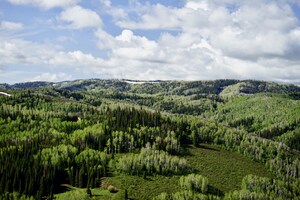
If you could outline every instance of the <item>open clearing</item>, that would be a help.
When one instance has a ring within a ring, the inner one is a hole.
[[[211,193],[222,195],[228,191],[239,190],[243,177],[249,174],[254,174],[259,176],[272,177],[272,174],[266,170],[262,164],[253,161],[238,154],[238,153],[226,151],[218,147],[211,145],[203,144],[200,148],[190,147],[187,150],[187,156],[185,156],[192,169],[192,172],[206,176],[209,180],[210,190]],[[105,182],[113,185],[118,188],[119,192],[115,194],[110,194],[106,189],[92,189],[93,196],[92,199],[119,199],[119,197],[124,195],[124,190],[127,189],[129,198],[134,200],[145,199],[151,199],[163,192],[171,193],[180,190],[178,183],[180,176],[172,176],[168,177],[162,176],[148,176],[144,178],[140,176],[133,176],[121,174],[115,174],[114,176],[105,178]],[[86,189],[76,189],[57,195],[56,199],[66,199],[70,198],[75,199],[89,199],[86,192]]]

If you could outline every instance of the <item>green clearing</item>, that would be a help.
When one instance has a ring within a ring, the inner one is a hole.
[[[86,189],[82,188],[73,188],[66,192],[55,195],[55,199],[58,200],[79,200],[98,199],[111,199],[115,196],[118,194],[112,194],[107,190],[95,188],[96,189],[91,189],[93,196],[94,197],[90,198],[86,191]]]
[[[240,189],[241,183],[244,176],[251,174],[263,177],[273,177],[271,173],[265,168],[263,164],[255,162],[248,158],[246,158],[235,152],[229,152],[217,147],[212,145],[202,144],[200,148],[196,148],[192,147],[188,149],[189,154],[186,158],[191,167],[195,170],[195,173],[203,175],[208,178],[210,186],[224,194],[226,192]]]
[[[214,195],[220,198],[224,195],[233,199],[246,198],[258,199],[258,195],[272,199],[298,199],[300,192],[299,182],[300,176],[299,146],[300,132],[300,87],[257,81],[218,80],[214,81],[162,81],[131,84],[124,80],[97,80],[93,79],[56,83],[33,82],[10,85],[0,83],[0,90],[12,95],[11,97],[0,95],[0,175],[0,199],[52,199],[53,195],[58,199],[124,199],[125,195],[132,199],[151,199],[163,192],[172,199],[191,199],[195,199],[193,192],[204,192],[208,199]],[[181,187],[191,189],[188,193],[178,186],[178,182],[182,177]],[[188,145],[199,145],[204,142],[199,149]],[[172,157],[164,156],[165,152],[171,153]],[[182,157],[181,161],[172,155]],[[130,176],[137,173],[140,176]],[[86,187],[93,188],[91,192]],[[242,191],[240,186],[243,179]]]
[[[151,199],[156,196],[163,192],[171,193],[175,192],[179,190],[178,183],[180,176],[170,176],[170,177],[155,175],[157,176],[148,176],[144,178],[140,176],[133,176],[125,175],[121,174],[123,175],[119,175],[112,177],[107,178],[106,181],[110,182],[117,186],[117,188],[126,189],[127,189],[128,193],[128,197],[133,200],[142,200]]]
[[[238,154],[238,153],[226,151],[216,146],[204,144],[199,148],[191,147],[187,148],[187,156],[185,156],[194,173],[203,175],[209,179],[210,193],[214,193],[220,195],[224,195],[224,193],[235,190],[239,190],[243,177],[249,174],[257,175],[263,177],[273,177],[271,173],[266,170],[264,166],[260,163],[255,162]],[[116,174],[112,177],[108,177],[104,180],[106,185],[114,185],[120,191],[115,194],[110,194],[106,189],[92,189],[92,194],[94,195],[91,199],[118,199],[119,193],[124,193],[124,190],[127,189],[129,198],[134,200],[147,199],[151,199],[163,192],[172,193],[180,190],[178,183],[180,176],[170,176],[170,177],[155,175],[157,176],[148,176],[144,178],[141,176],[133,176],[121,174]],[[56,195],[56,199],[90,199],[86,193],[86,189],[75,189],[64,193]]]

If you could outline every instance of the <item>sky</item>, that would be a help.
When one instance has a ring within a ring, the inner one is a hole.
[[[69,80],[93,78],[106,79],[165,80],[203,80],[226,79],[251,79],[273,81],[284,83],[300,84],[300,0],[147,0],[0,0],[0,83],[12,83],[34,81],[46,81],[55,82]]]

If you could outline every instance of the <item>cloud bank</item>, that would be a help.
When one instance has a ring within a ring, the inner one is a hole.
[[[77,4],[81,0],[7,0],[11,3],[17,5],[31,5],[43,8],[44,9],[49,9],[57,7],[66,7]]]
[[[92,76],[100,77],[104,74],[109,74],[109,78],[150,79],[174,79],[187,80],[228,78],[245,79],[260,79],[290,83],[300,83],[300,25],[295,8],[299,8],[299,1],[293,0],[271,0],[247,0],[243,1],[231,0],[186,0],[183,6],[179,7],[160,3],[145,3],[135,0],[125,6],[117,5],[109,0],[102,0],[100,5],[102,9],[85,8],[78,0],[53,1],[35,0],[7,0],[16,5],[22,4],[33,5],[43,9],[50,9],[56,7],[62,8],[61,12],[54,18],[59,22],[59,27],[63,23],[67,28],[76,31],[92,27],[92,35],[94,43],[103,56],[95,56],[95,53],[89,53],[79,48],[71,51],[63,48],[57,49],[37,42],[20,39],[0,40],[0,65],[4,66],[8,64],[40,65],[57,70],[56,74],[63,74],[58,71],[60,67],[68,70],[74,68]],[[46,73],[34,79],[39,80],[43,79],[56,80],[71,78],[63,75],[54,77]],[[4,25],[2,22],[0,29],[23,29],[22,24],[14,23]],[[113,32],[108,28],[113,25],[115,28]],[[152,32],[155,36],[151,37]]]
[[[79,29],[91,27],[101,27],[102,25],[102,21],[100,17],[99,17],[97,13],[91,10],[83,8],[79,6],[74,6],[72,7],[66,9],[66,10],[62,12],[58,18],[59,19],[66,22],[70,23],[67,27],[75,29]]]
[[[9,21],[0,21],[0,30],[5,31],[18,31],[23,29],[23,24]]]

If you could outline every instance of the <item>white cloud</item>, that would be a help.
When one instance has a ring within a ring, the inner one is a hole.
[[[196,10],[200,10],[199,9],[207,11],[209,10],[209,6],[207,2],[203,1],[187,1],[186,6],[184,7],[189,8]]]
[[[0,24],[0,30],[11,31],[18,31],[23,29],[23,24],[21,23],[17,23],[9,21],[1,21]]]
[[[13,64],[35,64],[37,63],[42,64],[44,61],[44,59],[50,56],[55,53],[54,49],[41,45],[36,44],[31,42],[19,39],[5,39],[1,38],[0,45],[0,55],[1,59],[0,61],[0,65]]]
[[[117,21],[121,19],[127,19],[128,17],[128,15],[126,11],[122,8],[117,7],[113,6],[112,5],[111,0],[100,0],[100,4],[101,3],[105,13],[111,15],[115,21]]]
[[[136,8],[136,14],[139,15],[140,19],[138,21],[134,21],[128,18],[121,19],[115,23],[117,24],[117,25],[123,28],[136,29],[146,29],[144,30],[151,29],[175,29],[179,27],[181,23],[181,20],[177,12],[181,12],[181,10],[173,9],[164,6],[160,4],[155,4],[157,5],[152,5],[140,6]],[[145,11],[142,14],[141,11]]]
[[[67,52],[59,50],[59,48],[52,46],[41,44],[19,39],[9,39],[3,40],[3,38],[0,42],[0,66],[13,65],[23,65],[27,66],[34,65],[38,65],[48,67],[56,67],[75,68],[86,67],[92,65],[98,66],[102,63],[102,59],[98,58],[94,58],[91,54],[86,54],[80,51],[71,51]]]
[[[119,34],[112,34],[104,29],[110,30],[102,21],[99,15],[94,11],[77,6],[68,7],[61,13],[57,19],[61,20],[67,24],[69,28],[78,29],[91,27],[95,29],[96,44],[99,48],[100,54],[107,53],[105,58],[99,58],[79,50],[67,51],[23,40],[0,40],[0,67],[7,64],[51,66],[57,69],[63,67],[68,70],[75,70],[97,76],[110,75],[106,78],[155,79],[206,79],[229,78],[277,80],[284,82],[299,82],[300,72],[300,32],[299,21],[288,3],[295,0],[247,0],[243,1],[233,0],[186,0],[186,4],[181,8],[148,3],[143,4],[138,1],[129,4],[129,8],[116,6],[109,0],[101,0],[103,10],[101,14],[110,13],[116,25],[122,29]],[[43,79],[60,79],[57,72],[52,72],[36,78]],[[142,34],[146,31],[150,30],[161,35],[151,40]]]
[[[287,1],[277,0],[272,1],[262,0],[247,0],[242,2],[235,0],[204,0],[200,1],[192,0],[187,0],[186,5],[181,8],[169,7],[159,4],[131,4],[135,6],[128,12],[128,16],[132,16],[132,9],[134,18],[119,19],[116,24],[125,30],[116,38],[103,30],[97,31],[96,35],[99,40],[98,47],[110,49],[111,53],[109,58],[117,66],[122,65],[134,77],[147,78],[154,77],[168,79],[202,79],[225,78],[235,78],[277,80],[298,80],[300,75],[300,34],[299,21]],[[145,37],[136,35],[128,29],[135,30],[139,29],[146,30],[150,29],[159,31],[164,30],[158,40],[150,40]],[[172,35],[167,32],[174,29],[179,31],[176,35]],[[126,75],[126,70],[119,69],[123,71]]]
[[[28,80],[29,81],[41,81],[56,82],[61,81],[70,80],[72,79],[72,75],[69,75],[65,73],[59,72],[61,73],[53,73],[45,72],[47,73],[43,73],[39,75],[38,75],[32,79]]]
[[[101,4],[107,8],[110,8],[111,6],[111,0],[100,0],[101,3],[103,3]]]
[[[297,20],[289,6],[270,3],[271,4],[249,5],[241,6],[237,11],[231,14],[231,19],[232,23],[222,27],[218,32],[212,32],[209,37],[214,47],[222,50],[226,55],[242,59],[257,59],[261,57],[272,57],[276,56],[285,57],[291,46],[288,42],[292,39],[289,35],[297,28]]]
[[[123,30],[121,34],[115,37],[113,37],[102,30],[97,32],[96,36],[99,38],[100,43],[100,47],[111,49],[111,54],[108,60],[104,62],[107,66],[111,66],[118,69],[116,71],[110,70],[111,73],[123,78],[158,79],[206,79],[209,77],[219,78],[223,76],[221,73],[225,70],[219,70],[218,66],[222,61],[221,54],[213,49],[207,42],[206,40],[199,38],[196,39],[193,35],[182,34],[178,36],[173,36],[169,34],[165,34],[157,41],[150,40],[145,37],[136,35],[131,30]],[[105,41],[106,46],[101,42]],[[190,43],[187,39],[191,38]],[[216,69],[218,69],[218,73],[216,73]]]
[[[90,54],[86,54],[80,51],[75,51],[67,52],[59,51],[61,52],[56,52],[56,54],[51,57],[47,60],[47,64],[51,66],[67,66],[72,67],[83,68],[95,66],[100,66],[103,64],[103,60],[99,58],[96,58]]]
[[[32,5],[46,9],[50,9],[56,7],[66,7],[74,5],[81,1],[82,0],[6,0],[13,4],[20,5]]]
[[[123,28],[148,30],[149,29],[159,30],[164,29],[169,30],[176,29],[181,30],[181,33],[174,37],[168,34],[163,34],[159,49],[163,49],[167,45],[178,50],[184,46],[191,46],[197,44],[203,37],[210,44],[212,48],[223,53],[226,56],[235,58],[245,62],[250,59],[256,61],[261,58],[278,57],[287,59],[296,49],[298,53],[300,48],[300,43],[295,43],[297,33],[299,21],[287,1],[275,0],[277,1],[253,1],[247,0],[242,2],[235,0],[225,0],[221,1],[213,0],[204,0],[200,1],[188,0],[183,8],[168,7],[160,4],[145,4],[141,10],[138,6],[136,13],[139,17],[134,19],[119,20],[116,24]],[[229,5],[236,8],[230,10]],[[144,10],[144,12],[137,11]]]
[[[154,41],[149,40],[145,37],[135,35],[132,31],[126,29],[122,31],[122,32],[119,36],[113,37],[101,30],[99,30],[96,34],[96,35],[99,39],[99,46],[100,48],[104,48],[111,49],[114,56],[124,58],[122,59],[126,59],[147,60],[154,57],[154,55],[156,56],[156,60],[159,59],[157,52],[159,52],[158,46],[156,42]]]
[[[79,29],[91,27],[101,27],[103,23],[101,19],[97,13],[89,9],[83,8],[79,6],[75,6],[73,7],[67,8],[66,10],[62,12],[58,18],[59,19],[63,21],[65,21],[69,23],[69,26],[67,27],[74,29]]]

